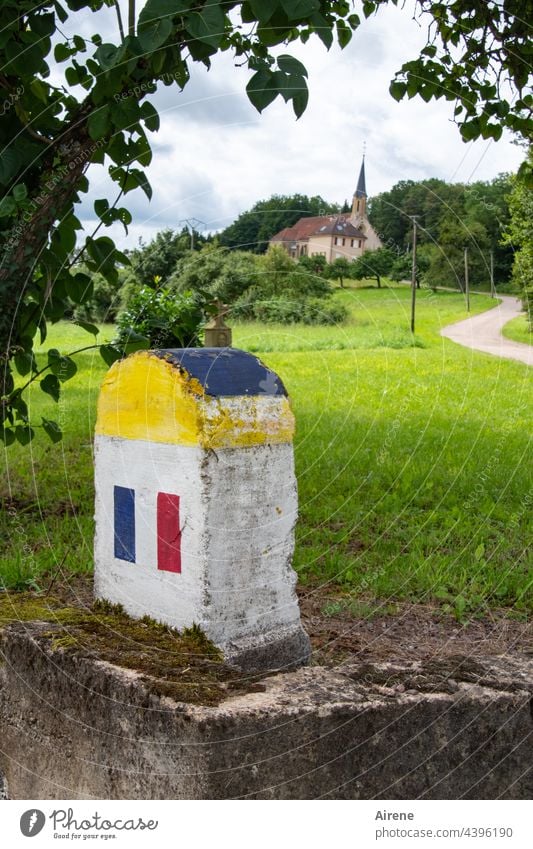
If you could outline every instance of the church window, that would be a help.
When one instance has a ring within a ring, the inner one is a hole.
[[[362,246],[362,240],[359,240],[358,245],[359,248],[363,247]]]
[[[345,246],[345,238],[342,238],[342,246]]]

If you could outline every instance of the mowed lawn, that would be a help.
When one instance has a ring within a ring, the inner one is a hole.
[[[459,618],[483,614],[491,607],[508,607],[514,615],[527,616],[533,606],[533,569],[527,551],[532,510],[529,430],[533,414],[528,367],[464,349],[439,336],[439,328],[467,316],[460,294],[422,291],[418,295],[416,337],[409,332],[410,291],[405,287],[348,289],[335,294],[350,308],[351,320],[340,327],[266,326],[234,323],[234,345],[256,352],[284,379],[292,399],[297,425],[295,449],[300,502],[295,564],[302,582],[341,587],[355,597],[433,601],[455,611]],[[61,443],[52,446],[41,431],[31,445],[8,448],[1,497],[10,510],[3,512],[2,578],[8,586],[47,585],[55,571],[92,570],[93,519],[92,440],[97,392],[106,368],[97,354],[91,352],[78,356],[79,372],[64,388],[64,397],[57,406],[37,388],[30,395],[31,415],[38,424],[41,415],[60,420],[66,435]],[[91,342],[89,335],[66,323],[52,328],[47,345],[58,347],[62,353]],[[488,296],[472,297],[472,310],[478,312],[495,305]],[[113,330],[108,326],[101,331],[109,339]]]

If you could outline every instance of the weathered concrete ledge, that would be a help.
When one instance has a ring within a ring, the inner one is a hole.
[[[52,647],[49,623],[18,623],[3,629],[0,677],[0,791],[5,785],[9,798],[145,798],[363,799],[530,798],[533,792],[531,756],[533,661],[505,656],[477,662],[458,656],[424,664],[357,664],[331,669],[313,667],[264,679],[245,695],[230,696],[215,708],[184,704],[154,693],[145,675]]]

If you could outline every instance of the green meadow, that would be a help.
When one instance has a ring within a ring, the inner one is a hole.
[[[533,344],[533,334],[525,313],[513,319],[504,326],[503,331],[503,335],[508,338],[525,344]]]
[[[339,290],[335,295],[349,307],[351,320],[339,327],[281,326],[233,323],[234,345],[255,352],[283,378],[291,397],[297,424],[295,448],[300,504],[295,565],[303,584],[341,588],[353,597],[433,602],[455,612],[459,619],[483,615],[493,608],[507,607],[512,615],[527,617],[533,605],[533,572],[526,548],[531,511],[531,462],[529,434],[533,410],[526,366],[464,349],[439,335],[440,328],[467,316],[460,294],[423,290],[418,293],[416,334],[409,332],[410,291],[404,287]],[[38,425],[41,415],[60,421],[65,439],[53,446],[38,427],[35,440],[27,446],[13,445],[5,453],[5,469],[2,481],[2,582],[10,587],[46,587],[56,574],[92,570],[93,517],[92,438],[98,389],[106,368],[96,351],[77,355],[78,369],[57,405],[36,386],[29,394],[31,417]],[[78,327],[64,323],[52,327],[45,347],[55,346],[63,353],[91,343],[91,337]],[[489,296],[479,295],[472,299],[473,313],[495,306]],[[102,342],[112,338],[113,327],[101,327]]]

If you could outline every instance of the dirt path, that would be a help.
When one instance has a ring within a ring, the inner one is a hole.
[[[510,296],[498,295],[501,302],[495,308],[483,313],[447,326],[440,331],[441,335],[463,346],[497,356],[516,360],[531,366],[533,365],[533,346],[513,341],[502,336],[501,330],[506,323],[521,313],[521,304],[519,299]]]

